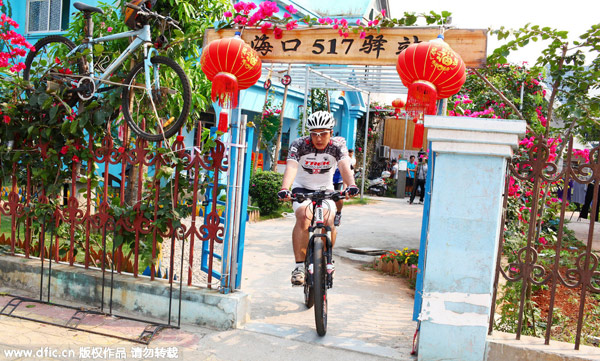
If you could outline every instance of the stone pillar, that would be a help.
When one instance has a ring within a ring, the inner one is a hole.
[[[420,317],[421,323],[418,356],[419,360],[485,360],[486,341],[500,226],[506,164],[518,145],[519,137],[525,133],[526,123],[520,120],[486,119],[459,117],[425,116],[425,123],[435,160],[430,202],[430,209],[423,289],[423,299]]]

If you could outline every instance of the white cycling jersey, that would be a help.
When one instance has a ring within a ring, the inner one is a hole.
[[[341,137],[332,137],[326,148],[322,150],[317,150],[312,143],[310,136],[299,138],[293,141],[289,148],[288,159],[298,162],[298,170],[292,186],[292,190],[299,187],[311,190],[320,190],[323,188],[326,190],[334,190],[333,183],[333,178],[338,162],[345,159],[349,159],[349,157],[345,139]]]

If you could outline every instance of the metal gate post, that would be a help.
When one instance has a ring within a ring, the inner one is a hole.
[[[246,150],[241,192],[242,196],[240,208],[241,215],[239,219],[239,229],[237,255],[237,271],[236,273],[234,289],[239,289],[241,286],[245,235],[246,224],[248,219],[248,214],[247,210],[249,197],[249,192],[250,178],[252,174],[251,158],[252,154],[254,135],[254,127],[246,127],[246,139],[247,145]]]

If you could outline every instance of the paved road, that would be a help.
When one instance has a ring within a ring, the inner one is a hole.
[[[271,220],[252,224],[247,227],[247,237],[244,262],[245,274],[242,289],[252,296],[251,321],[245,329],[267,334],[284,336],[289,339],[301,339],[338,348],[351,349],[392,358],[405,359],[409,354],[416,325],[412,320],[412,314],[414,293],[409,287],[405,279],[385,275],[364,268],[365,262],[370,262],[374,257],[357,256],[346,251],[351,248],[362,247],[390,250],[407,247],[417,247],[419,238],[422,205],[408,205],[405,200],[381,198],[374,204],[345,206],[334,254],[336,261],[334,286],[329,295],[328,333],[323,339],[316,336],[314,329],[314,310],[304,307],[302,288],[290,287],[290,274],[294,264],[291,242],[291,232],[294,222],[293,217]]]
[[[416,324],[412,320],[413,292],[404,279],[381,274],[363,267],[373,257],[352,259],[346,250],[353,247],[371,247],[391,250],[406,247],[417,247],[419,236],[422,205],[409,205],[403,199],[381,199],[374,204],[349,206],[344,209],[342,223],[335,252],[336,268],[334,287],[330,292],[328,332],[325,337],[318,337],[314,329],[314,311],[306,309],[302,301],[302,288],[291,288],[289,279],[293,263],[290,236],[294,219],[286,218],[248,224],[242,290],[251,296],[251,321],[241,330],[219,331],[198,327],[184,326],[181,330],[170,329],[161,331],[147,348],[163,352],[162,357],[147,353],[140,357],[132,357],[147,346],[102,336],[4,316],[0,316],[0,360],[71,360],[94,359],[81,356],[95,348],[115,352],[119,348],[124,349],[128,359],[142,359],[146,360],[169,359],[165,354],[169,347],[176,348],[178,359],[193,360],[377,360],[387,359],[411,360],[410,352]],[[22,310],[56,316],[59,310],[52,306]],[[4,351],[33,350],[33,357],[9,357]],[[35,352],[58,351],[57,357],[36,357]],[[105,360],[119,357],[95,357]],[[63,357],[59,354],[64,351],[71,353]]]

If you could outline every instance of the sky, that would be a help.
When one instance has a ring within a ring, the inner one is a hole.
[[[390,10],[390,16],[394,18],[402,18],[404,11],[420,13],[433,11],[440,14],[444,10],[452,13],[452,25],[457,28],[466,29],[497,29],[501,27],[516,29],[520,28],[529,23],[543,27],[547,26],[562,31],[569,31],[569,41],[576,39],[593,25],[600,23],[600,0],[568,0],[564,1],[550,0],[543,1],[535,0],[505,0],[494,2],[487,1],[459,0],[450,1],[432,0],[411,1],[389,0]],[[507,61],[518,64],[527,63],[532,66],[545,47],[541,42],[531,42],[524,48],[510,54]],[[488,34],[487,56],[502,44],[496,37]],[[373,99],[388,104],[397,97],[405,98],[405,95],[397,96],[390,94],[377,94]],[[588,55],[587,62],[591,61]]]
[[[433,11],[440,13],[445,10],[452,12],[452,25],[458,28],[469,29],[481,29],[505,27],[517,29],[528,23],[534,25],[547,26],[560,30],[567,30],[571,39],[575,39],[593,25],[600,23],[600,0],[570,0],[564,1],[548,0],[544,1],[534,0],[504,0],[495,2],[464,0],[445,1],[437,0],[411,1],[389,0],[391,17],[398,18],[402,17],[404,11],[419,12],[426,12]],[[520,63],[526,61],[533,64],[544,47],[532,42],[526,47],[508,58],[509,62]],[[496,38],[488,35],[488,55],[501,44]]]

